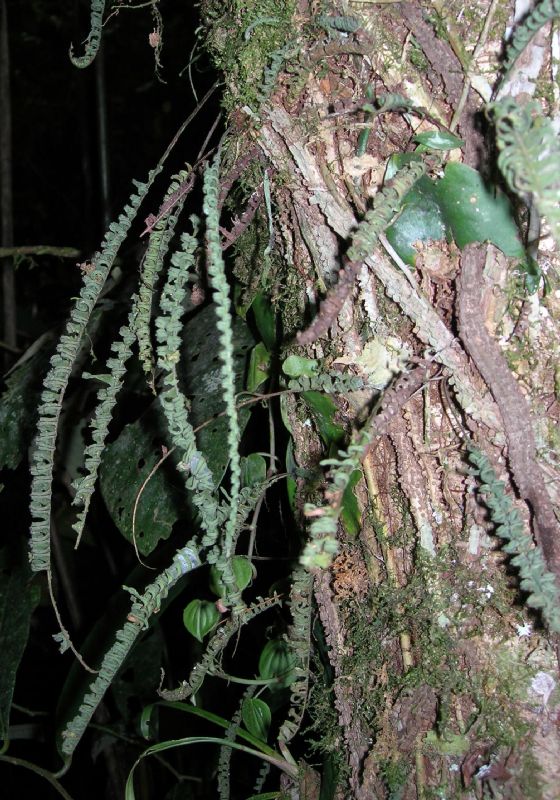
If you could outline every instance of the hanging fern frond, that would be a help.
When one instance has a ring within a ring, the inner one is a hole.
[[[309,689],[309,670],[311,623],[311,603],[313,583],[313,575],[299,565],[294,571],[289,603],[292,619],[292,624],[288,636],[288,640],[291,650],[295,657],[295,662],[293,670],[294,680],[291,685],[290,707],[287,718],[281,726],[278,737],[279,742],[286,744],[294,737],[300,728],[304,713]]]
[[[363,389],[365,385],[363,379],[358,376],[337,372],[333,370],[327,373],[321,373],[317,375],[305,375],[290,379],[288,383],[288,390],[295,392],[303,392],[312,390],[324,392],[330,394],[345,394]]]
[[[30,472],[32,477],[30,510],[32,515],[30,550],[31,569],[35,572],[50,569],[50,524],[53,465],[59,417],[66,388],[75,361],[91,314],[110,271],[118,251],[124,240],[140,205],[160,168],[150,173],[148,183],[133,182],[137,189],[117,221],[110,224],[101,249],[83,269],[84,275],[82,288],[70,314],[70,318],[62,335],[50,363],[50,369],[45,379],[38,412],[37,432],[32,449]]]
[[[543,617],[552,632],[560,633],[560,596],[554,575],[548,570],[540,547],[533,545],[531,536],[527,533],[522,519],[505,490],[505,484],[498,479],[486,455],[480,451],[471,446],[468,457],[481,484],[481,492],[490,511],[490,517],[495,527],[495,534],[508,542],[501,548],[512,556],[511,564],[519,570],[521,589],[528,593],[527,604],[534,608],[540,609]]]
[[[153,294],[158,277],[162,269],[164,260],[180,214],[188,195],[188,192],[182,194],[166,212],[158,216],[151,229],[147,250],[143,259],[140,274],[139,289],[136,304],[136,314],[134,320],[134,326],[139,346],[139,356],[145,374],[151,384],[153,384],[154,366],[154,360],[151,341],[150,324],[152,313]],[[189,169],[185,170],[172,178],[171,183],[162,203],[162,208],[169,206],[172,199],[176,197],[180,186],[184,184],[190,173]]]
[[[229,285],[225,273],[225,266],[222,254],[219,220],[219,187],[220,155],[219,151],[212,164],[205,170],[203,191],[204,195],[203,209],[206,218],[207,266],[211,285],[214,291],[213,299],[215,304],[221,365],[221,376],[223,397],[228,424],[227,446],[230,469],[230,490],[229,513],[221,553],[216,565],[226,588],[226,600],[236,608],[244,607],[232,568],[232,558],[235,551],[237,528],[237,515],[241,477],[239,446],[240,433],[235,400],[235,379],[233,349],[233,333],[230,309]]]
[[[560,246],[560,144],[549,119],[544,117],[538,104],[532,101],[521,107],[509,96],[489,106],[489,112],[495,124],[497,146],[499,151],[498,164],[510,188],[525,200],[534,202],[540,214],[547,219],[556,243]]]
[[[517,59],[521,54],[538,31],[549,21],[560,15],[560,0],[541,0],[535,7],[516,28],[507,46],[505,59],[503,67],[504,71],[504,77],[507,76]]]
[[[116,640],[103,659],[98,675],[91,684],[76,715],[66,726],[62,734],[61,751],[66,756],[71,756],[80,740],[95,711],[125,660],[140,633],[148,627],[151,616],[159,610],[162,602],[180,578],[200,565],[197,549],[190,543],[176,553],[170,566],[165,570],[147,587],[142,595],[129,589],[134,599],[126,622],[116,635]]]
[[[71,44],[69,56],[72,62],[77,68],[84,68],[90,65],[93,61],[99,49],[102,33],[102,28],[103,16],[105,5],[105,0],[91,0],[90,32],[85,44],[85,51],[84,55],[79,57],[74,55],[73,48]]]
[[[283,68],[286,61],[298,52],[295,48],[293,42],[288,42],[283,46],[271,54],[269,64],[265,67],[263,80],[257,94],[257,98],[261,104],[267,101],[270,97],[275,89],[278,77]]]
[[[222,745],[219,752],[217,783],[220,800],[230,800],[230,768],[233,749],[227,745]],[[233,741],[241,724],[242,718],[242,710],[244,701],[253,697],[257,689],[257,685],[250,685],[244,690],[241,700],[237,709],[231,717],[230,723],[225,732],[224,737],[228,742]]]
[[[176,690],[159,690],[158,694],[164,699],[170,701],[183,700],[197,693],[203,685],[206,676],[214,673],[215,668],[218,657],[223,651],[235,633],[252,620],[256,616],[281,603],[281,598],[275,594],[268,598],[258,597],[255,602],[246,607],[237,615],[231,617],[218,627],[206,646],[206,650],[202,658],[192,669],[188,681],[183,682]]]
[[[121,328],[119,334],[120,338],[111,345],[113,356],[107,360],[106,374],[86,376],[102,380],[105,384],[98,392],[96,408],[90,427],[93,442],[85,448],[85,475],[74,481],[73,486],[77,492],[71,504],[80,508],[76,521],[72,526],[77,534],[75,548],[79,545],[90,503],[92,498],[110,423],[118,394],[121,388],[126,368],[126,364],[132,353],[132,346],[135,338],[131,326],[136,298],[133,298],[133,308],[129,316],[128,324]]]
[[[379,235],[387,228],[398,211],[404,198],[414,185],[425,173],[424,163],[415,161],[401,168],[389,185],[384,187],[375,195],[372,208],[366,212],[365,216],[352,236],[352,241],[347,253],[349,260],[355,262],[361,262],[374,252]]]
[[[160,300],[161,313],[156,320],[156,330],[158,366],[162,372],[162,388],[158,396],[164,412],[172,442],[181,455],[177,465],[184,479],[186,488],[192,495],[193,502],[200,512],[200,521],[206,533],[202,543],[204,547],[212,547],[218,538],[219,522],[214,480],[205,458],[198,449],[193,428],[189,421],[185,397],[180,388],[177,372],[177,365],[180,359],[182,319],[189,275],[194,264],[197,245],[198,220],[193,216],[194,235],[183,233],[181,237],[181,249],[173,254]]]

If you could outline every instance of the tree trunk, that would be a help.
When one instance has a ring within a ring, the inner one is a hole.
[[[323,760],[321,798],[557,797],[560,780],[556,640],[539,616],[526,607],[516,567],[507,562],[468,454],[480,450],[506,487],[511,507],[524,522],[523,536],[539,544],[556,591],[558,587],[558,523],[552,507],[558,503],[558,291],[540,284],[529,291],[496,231],[481,226],[480,236],[445,233],[428,189],[416,184],[417,200],[409,225],[410,259],[390,228],[399,212],[393,206],[366,253],[355,230],[389,184],[387,160],[408,164],[419,134],[455,133],[463,139],[462,149],[432,149],[424,159],[424,187],[437,185],[450,162],[463,162],[496,186],[492,130],[482,111],[498,78],[500,52],[513,9],[501,3],[345,3],[341,12],[302,0],[293,8],[272,9],[264,2],[216,4],[208,0],[202,5],[210,49],[225,75],[232,133],[242,154],[251,136],[264,158],[271,185],[271,204],[259,220],[268,244],[254,276],[240,254],[236,270],[250,290],[262,276],[282,319],[285,352],[318,361],[321,372],[359,376],[367,388],[336,395],[335,422],[355,444],[367,427],[369,439],[360,445],[361,472],[354,489],[338,490],[328,479],[320,492],[299,478],[297,503],[307,523],[331,513],[338,523],[334,558],[310,556],[318,618],[316,675],[307,709]],[[320,441],[321,413],[296,395],[287,405],[296,464],[303,470],[316,470],[328,442]],[[501,88],[511,94],[540,92],[553,113],[555,100],[541,86],[551,86],[550,31],[546,25],[529,44],[515,78]],[[537,258],[541,265],[555,263],[550,238],[542,237]],[[521,236],[535,214],[517,205]],[[308,781],[300,796],[319,798],[318,784]],[[240,31],[238,50],[231,47],[231,30]],[[298,47],[284,33],[302,31]],[[256,89],[254,78],[264,70],[264,84]]]

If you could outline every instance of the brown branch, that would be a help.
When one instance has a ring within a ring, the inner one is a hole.
[[[229,231],[223,231],[224,235],[224,239],[222,242],[222,251],[225,252],[245,231],[253,219],[260,204],[262,202],[264,191],[262,183],[252,194],[245,209],[240,217],[234,219],[232,227]]]
[[[557,577],[560,585],[560,530],[554,514],[551,500],[546,490],[544,477],[536,458],[536,448],[529,404],[509,368],[501,350],[485,328],[483,312],[483,279],[482,274],[485,257],[485,246],[468,245],[463,252],[457,295],[457,312],[460,336],[466,349],[486,383],[500,410],[508,447],[508,458],[515,483],[522,498],[530,503],[535,519],[537,540],[542,550],[549,568]]]

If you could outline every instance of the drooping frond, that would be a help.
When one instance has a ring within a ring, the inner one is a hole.
[[[105,693],[121,667],[140,633],[148,627],[150,617],[160,609],[161,604],[171,589],[181,577],[199,566],[200,562],[197,550],[190,543],[176,553],[170,566],[165,570],[147,587],[142,595],[135,592],[130,592],[134,598],[124,626],[117,632],[115,642],[104,657],[98,675],[90,686],[75,717],[67,724],[63,733],[61,749],[64,756],[71,756]]]
[[[525,200],[534,202],[540,214],[546,218],[551,228],[556,243],[560,245],[560,144],[549,119],[543,116],[541,109],[535,101],[522,106],[518,105],[512,98],[508,97],[490,105],[489,110],[495,123],[497,147],[499,151],[498,164],[510,188]]]
[[[91,9],[90,32],[85,43],[85,52],[83,56],[75,56],[71,45],[70,50],[70,58],[75,67],[84,68],[90,65],[93,61],[99,49],[102,33],[102,28],[103,16],[105,5],[105,0],[91,0]]]
[[[507,46],[504,64],[504,74],[507,76],[517,59],[521,54],[538,31],[548,22],[560,14],[560,0],[541,0],[535,7],[515,29],[510,41]]]
[[[71,311],[69,320],[50,363],[50,369],[45,379],[38,414],[37,432],[32,449],[30,473],[32,477],[30,510],[32,515],[30,550],[31,569],[35,572],[50,569],[50,524],[53,465],[59,417],[68,381],[81,344],[88,321],[119,250],[141,203],[152,183],[157,171],[150,172],[148,183],[135,183],[137,190],[131,197],[117,221],[110,224],[101,249],[84,268],[83,284],[79,295]]]

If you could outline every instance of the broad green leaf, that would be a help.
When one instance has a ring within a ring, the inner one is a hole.
[[[264,457],[259,453],[253,453],[249,455],[241,458],[241,481],[243,487],[250,487],[265,482],[266,478],[267,466]]]
[[[293,682],[294,678],[293,670],[295,662],[295,658],[286,641],[282,639],[275,639],[270,641],[264,646],[259,659],[259,672],[260,676],[267,679],[275,677],[279,678],[279,685],[283,687],[289,686]]]
[[[27,642],[32,611],[39,600],[40,592],[39,586],[30,582],[30,571],[27,567],[1,568],[0,573],[0,649],[2,664],[0,671],[0,739],[5,740],[8,736],[10,712],[17,670]]]
[[[437,150],[449,150],[463,147],[465,143],[463,140],[444,130],[436,130],[419,133],[414,137],[414,141],[427,148]]]
[[[267,381],[269,377],[270,359],[270,355],[264,343],[260,342],[252,349],[250,356],[247,379],[247,392],[255,392],[261,385]]]
[[[198,599],[194,599],[186,607],[183,614],[183,622],[187,630],[198,640],[202,642],[204,638],[212,629],[216,625],[220,618],[220,613],[213,602]]]
[[[111,516],[121,533],[128,541],[132,542],[132,523],[134,507],[141,487],[146,484],[137,504],[135,523],[135,537],[137,548],[142,555],[149,555],[161,540],[167,539],[184,506],[182,485],[176,478],[171,460],[165,461],[146,483],[145,482],[162,455],[161,444],[165,440],[165,432],[158,433],[158,422],[153,407],[151,411],[132,424],[126,426],[116,440],[105,447],[100,472],[100,487],[104,501]]]
[[[250,584],[255,575],[255,570],[251,562],[245,556],[234,556],[232,560],[232,568],[238,589],[242,591]],[[220,598],[224,597],[227,589],[220,579],[220,575],[215,566],[212,566],[210,572],[210,588]]]
[[[361,519],[358,505],[354,490],[361,477],[361,470],[354,470],[351,475],[348,483],[343,493],[342,504],[341,520],[348,535],[356,537],[360,530]]]
[[[387,239],[404,262],[414,267],[417,252],[414,244],[425,241],[438,241],[444,239],[446,235],[446,228],[435,183],[424,175],[407,194],[403,203],[401,213],[393,224],[387,229],[386,234]]]
[[[436,195],[445,223],[451,232],[456,244],[461,248],[472,242],[492,242],[508,256],[523,258],[525,253],[513,218],[511,205],[507,197],[494,187],[485,184],[480,173],[465,164],[449,163],[445,169],[444,177],[436,183]]]
[[[257,698],[246,698],[242,705],[242,719],[248,731],[257,738],[266,742],[271,721],[271,711],[267,703]]]
[[[326,445],[337,444],[341,442],[344,437],[344,431],[342,427],[333,421],[337,408],[334,402],[329,396],[316,391],[307,391],[301,394],[312,412],[320,435]]]
[[[263,341],[269,352],[273,352],[276,347],[276,322],[274,312],[269,300],[262,292],[258,292],[255,296],[251,305],[258,331]]]
[[[313,376],[317,374],[319,366],[319,362],[315,359],[306,358],[295,355],[289,355],[282,364],[282,370],[284,374],[290,377]]]

